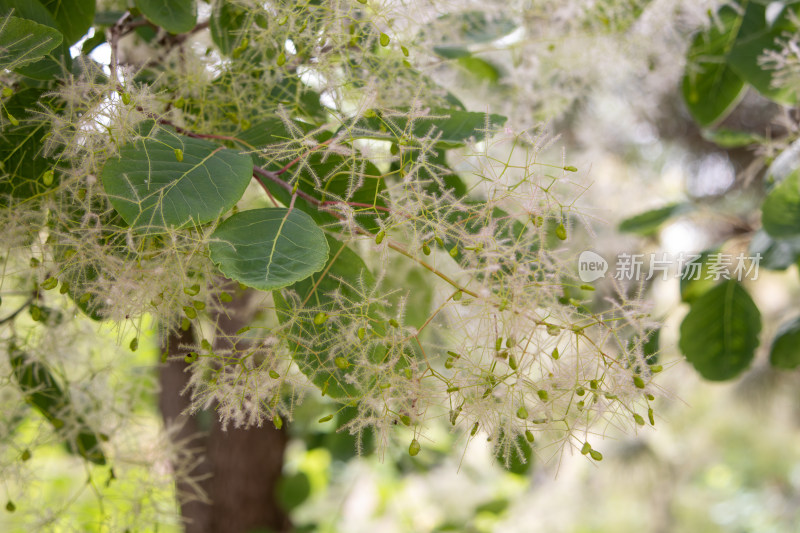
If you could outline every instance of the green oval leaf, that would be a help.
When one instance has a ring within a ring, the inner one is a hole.
[[[123,147],[118,156],[107,161],[101,174],[103,184],[112,204],[126,222],[133,227],[155,229],[173,227],[183,227],[212,221],[231,208],[241,198],[252,176],[252,161],[249,156],[240,154],[205,140],[163,133],[154,138],[140,139]],[[183,156],[180,162],[176,156],[176,149],[181,150]]]
[[[761,329],[761,320],[759,310],[747,292],[737,281],[728,280],[710,290],[693,302],[690,310],[680,326],[680,349],[687,359],[704,378],[713,381],[729,380],[735,377],[750,365],[759,342],[758,336]]]
[[[135,4],[148,20],[157,25],[174,34],[186,33],[193,29],[196,23],[196,8],[194,0],[135,0]]]
[[[21,66],[14,70],[20,74],[39,80],[49,80],[61,75],[70,70],[72,62],[68,43],[63,38],[61,44],[39,61]],[[51,13],[39,0],[0,0],[0,14],[13,16],[33,21],[61,32],[60,26]]]
[[[285,290],[272,292],[280,323],[289,325],[287,341],[295,361],[302,372],[329,397],[346,401],[357,400],[361,397],[360,388],[367,389],[374,384],[374,377],[364,366],[364,362],[380,363],[387,354],[383,339],[386,333],[385,319],[382,306],[368,300],[376,281],[361,258],[343,243],[328,236],[330,258],[323,271],[297,283]],[[364,336],[360,337],[352,331],[353,316],[363,317]],[[313,317],[321,310],[331,318],[324,324],[315,324]],[[401,368],[406,364],[401,357],[396,367]],[[342,309],[342,302],[349,302],[350,309]],[[329,348],[334,344],[341,347],[334,352]]]
[[[298,209],[266,208],[237,213],[221,223],[212,235],[212,241],[209,246],[211,258],[225,275],[248,286],[262,290],[273,290],[290,285],[319,271],[324,267],[328,257],[328,246],[324,234],[309,215]]]
[[[770,362],[773,367],[784,369],[793,369],[800,366],[800,317],[781,325],[777,332],[772,345],[770,353]]]
[[[57,30],[33,21],[10,16],[0,22],[0,68],[7,69],[14,69],[18,67],[41,59],[59,45],[62,40],[62,36]]]
[[[765,199],[762,205],[762,224],[766,232],[771,236],[777,238],[785,238],[800,235],[800,170],[796,170],[775,186]]]
[[[508,118],[501,115],[465,111],[454,108],[444,108],[432,107],[428,116],[410,120],[408,114],[409,108],[401,108],[395,113],[376,113],[371,117],[362,118],[350,132],[354,137],[373,138],[383,140],[404,140],[410,142],[415,138],[436,138],[436,147],[445,149],[462,146],[471,138],[477,141],[483,140],[491,129],[504,125]]]

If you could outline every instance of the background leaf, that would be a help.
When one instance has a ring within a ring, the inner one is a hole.
[[[79,455],[92,462],[101,465],[106,464],[106,459],[99,445],[99,437],[89,428],[81,417],[73,411],[73,407],[68,397],[60,387],[57,381],[44,364],[31,359],[24,353],[12,347],[9,351],[11,365],[13,369],[13,375],[20,388],[25,395],[26,401],[34,407],[57,429],[65,426],[65,420],[71,420],[77,423],[79,428],[76,434],[67,436],[67,447],[70,452]]]
[[[212,235],[212,241],[209,246],[211,258],[225,275],[248,286],[262,290],[272,290],[284,287],[306,278],[324,267],[328,257],[328,246],[323,233],[309,215],[298,209],[267,208],[241,212],[233,215],[220,224]]]
[[[619,225],[619,231],[631,233],[635,233],[646,236],[655,234],[662,224],[674,216],[686,211],[687,204],[683,203],[674,203],[662,207],[641,213],[623,220]]]
[[[770,362],[773,367],[784,369],[793,369],[800,366],[800,317],[781,325],[777,332],[772,345],[770,353]]]
[[[95,8],[96,0],[40,0],[45,8],[52,14],[65,38],[65,42],[69,45],[73,44],[82,38],[88,31],[94,22]]]
[[[35,111],[40,103],[57,109],[58,104],[47,98],[41,98],[46,93],[44,89],[25,88],[17,91],[5,104],[5,114],[10,113],[18,120],[19,125],[15,126],[7,122],[0,134],[0,161],[3,171],[0,175],[0,205],[4,203],[1,197],[6,194],[19,199],[29,198],[37,194],[43,193],[58,183],[60,172],[55,171],[53,183],[50,187],[44,185],[42,178],[45,171],[55,169],[57,162],[43,155],[43,145],[44,137],[47,132],[47,123],[38,120]]]
[[[745,83],[727,63],[727,56],[734,40],[742,17],[731,6],[724,6],[717,12],[721,28],[714,24],[707,31],[699,33],[692,42],[688,53],[686,70],[682,83],[682,93],[688,109],[697,123],[704,127],[714,124],[726,116],[733,108],[744,88]]]
[[[760,312],[745,289],[737,281],[728,280],[710,290],[692,303],[690,310],[680,326],[680,336],[679,347],[689,361],[704,378],[713,381],[729,380],[735,377],[750,365],[759,342],[758,336],[761,329]]]
[[[140,139],[121,148],[119,156],[106,162],[101,174],[103,185],[114,207],[129,225],[140,228],[154,228],[183,227],[210,222],[231,208],[241,197],[251,179],[253,166],[250,157],[219,146],[206,140],[162,133],[155,138]],[[175,150],[182,150],[182,160],[178,161]]]
[[[193,29],[196,23],[196,6],[194,0],[135,0],[135,4],[148,20],[157,25],[174,34],[186,33]]]

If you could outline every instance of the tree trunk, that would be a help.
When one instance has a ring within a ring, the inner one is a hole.
[[[162,366],[160,377],[161,391],[159,405],[166,425],[180,424],[181,429],[173,438],[176,442],[181,441],[194,466],[187,475],[177,476],[177,489],[186,533],[244,533],[256,531],[286,532],[291,528],[288,516],[278,503],[276,496],[276,485],[282,471],[284,451],[288,440],[286,429],[278,430],[266,423],[262,428],[237,429],[229,428],[223,431],[214,413],[209,413],[213,421],[210,428],[203,428],[197,416],[188,417],[182,414],[189,405],[189,397],[180,394],[188,382],[188,376],[185,371],[187,364],[177,358]],[[215,349],[230,348],[229,338],[251,319],[251,313],[247,312],[249,293],[237,294],[234,301],[226,306],[226,313],[210,317],[217,322],[217,337],[214,343]],[[186,354],[180,348],[181,344],[190,344],[194,341],[191,328],[188,332],[175,332],[168,337],[166,349],[171,357]]]

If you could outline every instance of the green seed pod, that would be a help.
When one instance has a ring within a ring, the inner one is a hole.
[[[508,361],[509,366],[512,370],[516,370],[518,368],[517,361],[514,355],[510,353]]]
[[[35,305],[31,305],[29,309],[30,314],[32,319],[37,322],[41,320],[42,318],[42,311],[40,307]]]
[[[645,388],[645,383],[643,379],[639,376],[634,376],[633,381],[635,387],[641,389]]]
[[[518,410],[516,414],[517,417],[521,419],[527,419],[529,414],[524,406],[521,406]]]
[[[588,291],[595,291],[595,288],[591,285],[586,284],[582,284],[580,287],[580,289]]]
[[[597,390],[598,388],[598,381],[593,379],[594,380],[590,380],[590,388],[593,390]]]
[[[29,459],[33,456],[30,450],[26,448],[22,453],[20,458],[23,462],[26,461],[31,460]]]
[[[219,298],[220,302],[226,303],[230,303],[233,299],[231,295],[227,292],[224,291],[220,293]]]
[[[592,449],[591,445],[587,442],[584,442],[584,443],[581,449],[581,454],[584,455],[585,455],[591,451]]]
[[[563,241],[567,239],[567,231],[564,225],[563,224],[559,224],[556,228],[555,230],[555,234],[557,238]]]
[[[181,325],[181,330],[184,331],[188,331],[191,326],[191,322],[187,318],[183,317]]]
[[[385,231],[381,229],[376,236],[375,241],[376,245],[380,245],[382,242],[385,236]]]
[[[414,457],[415,456],[420,452],[421,448],[420,444],[416,438],[413,438],[409,446],[408,452],[410,456]]]
[[[444,365],[446,369],[452,369],[454,365],[454,358],[451,357],[446,360]]]
[[[502,341],[503,341],[502,337],[497,337],[495,343],[495,351],[500,351],[500,350],[502,347]]]
[[[589,453],[592,459],[596,461],[602,461],[603,457],[602,453],[596,450],[591,450]]]
[[[318,326],[322,325],[323,324],[327,321],[329,317],[326,313],[322,312],[318,312],[315,316],[313,320],[313,323]]]
[[[538,390],[537,393],[538,397],[543,401],[548,401],[549,397],[548,391],[544,390]]]
[[[35,268],[39,266],[40,262],[37,258],[33,257],[32,256],[29,263],[32,268]]]
[[[427,243],[423,243],[422,248],[423,253],[427,256],[431,254],[431,250],[428,244]]]
[[[286,56],[284,52],[281,52],[278,56],[276,60],[276,63],[278,67],[283,66],[286,62]]]
[[[139,345],[139,341],[138,336],[130,341],[129,347],[132,352],[138,351],[137,350]]]
[[[576,405],[579,410],[583,410],[585,406],[585,402],[582,400],[578,402],[577,403]]]
[[[406,378],[410,380],[413,376],[412,370],[409,368],[405,368],[404,370],[404,374]]]
[[[567,166],[563,167],[564,170],[570,172],[577,172],[578,169],[576,167],[572,166]]]
[[[201,348],[204,350],[209,352],[212,351],[212,346],[210,342],[206,339],[202,339],[201,342]]]
[[[459,407],[455,409],[450,411],[450,414],[449,418],[451,425],[455,425],[457,421],[457,419],[463,409],[460,405]]]
[[[651,425],[654,426],[654,412],[652,408],[648,408],[648,418]]]
[[[555,360],[559,359],[560,356],[558,348],[554,348],[552,352],[551,357]]]
[[[649,401],[653,401],[655,400],[655,396],[652,394],[649,393],[645,394],[645,396]]]
[[[645,422],[642,416],[637,413],[633,413],[633,418],[636,424],[640,426],[644,426]]]
[[[326,381],[323,386],[321,390],[321,395],[324,397],[326,394],[328,390],[329,386],[329,382],[327,381]]]
[[[450,249],[449,254],[452,258],[456,258],[458,254],[458,249],[457,245],[455,246],[454,246]]]
[[[130,105],[131,101],[130,93],[124,92],[121,94],[121,98],[124,105]]]
[[[193,307],[197,310],[204,310],[206,306],[205,302],[203,301],[197,300],[193,300],[192,303]]]
[[[533,443],[535,439],[533,434],[530,430],[526,430],[525,432],[525,436],[526,440],[530,443]]]
[[[579,396],[583,396],[585,394],[585,390],[583,387],[579,387],[575,389],[576,394]]]
[[[411,422],[411,420],[409,416],[407,415],[401,415],[399,418],[402,424],[406,426],[410,426]]]
[[[453,351],[449,351],[449,349],[446,353],[450,356],[456,359],[460,358],[461,356],[461,355]]]
[[[470,432],[470,435],[473,436],[476,434],[479,428],[479,423],[477,422],[475,422]]]
[[[558,336],[562,329],[555,325],[550,324],[548,325],[547,326],[547,333],[552,336]]]
[[[654,373],[659,373],[664,370],[662,365],[653,365],[649,367],[651,372]]]
[[[189,364],[197,360],[198,356],[199,355],[195,352],[190,352],[184,357],[184,361],[188,364]]]
[[[390,319],[389,322],[389,324],[393,327],[398,328],[400,325],[398,321],[394,319]]]
[[[42,183],[46,186],[48,187],[52,185],[54,180],[54,171],[51,169],[47,169],[42,175]]]
[[[279,430],[281,429],[283,425],[283,421],[279,414],[275,414],[272,419],[274,427]]]
[[[198,294],[200,290],[200,286],[199,284],[195,284],[191,286],[183,289],[184,293],[190,296],[194,296]]]
[[[174,150],[175,157],[178,162],[182,162],[183,160],[183,153],[182,149],[176,148]]]
[[[318,420],[318,423],[324,423],[329,421],[333,419],[333,415],[331,414],[330,414],[323,417]]]
[[[197,316],[196,308],[188,306],[183,306],[183,310],[187,318],[191,319],[195,319]]]
[[[446,389],[447,394],[448,393],[458,392],[460,389],[460,387],[458,386],[452,386]]]
[[[294,195],[297,191],[299,187],[299,180],[294,183],[291,193]]]
[[[342,370],[347,369],[350,365],[350,363],[343,357],[340,356],[335,358],[334,362],[337,367]]]
[[[380,42],[381,46],[386,47],[390,44],[390,37],[386,34],[381,32],[380,37]]]
[[[50,277],[43,282],[42,281],[41,288],[45,290],[50,290],[55,288],[58,284],[58,279],[54,277]]]
[[[435,241],[439,247],[444,247],[444,242],[442,238],[438,236],[435,237]]]
[[[7,86],[2,88],[2,96],[5,98],[10,98],[14,93],[13,88]]]
[[[7,111],[6,110],[9,122],[14,126],[19,126],[19,122],[12,114]]]
[[[366,335],[366,328],[362,327],[360,327],[357,331],[357,335],[359,339],[360,340],[364,340],[364,339]]]
[[[461,290],[459,290],[453,294],[452,299],[455,301],[459,301],[462,299],[463,293]]]
[[[409,57],[409,53],[408,49],[404,46],[400,45],[402,46],[400,47],[402,52],[405,57]]]
[[[273,369],[272,368],[269,372],[269,374],[272,379],[278,379],[280,378],[280,374],[278,372]]]
[[[10,500],[8,500],[5,509],[10,513],[11,513],[15,512],[16,508],[15,504]]]

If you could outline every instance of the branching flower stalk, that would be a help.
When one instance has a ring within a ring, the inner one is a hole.
[[[254,2],[215,3],[211,18],[174,37],[161,29],[148,42],[135,31],[155,26],[139,14],[127,13],[108,29],[111,61],[107,72],[84,56],[78,74],[65,71],[35,88],[20,73],[4,73],[5,136],[27,127],[23,153],[36,163],[30,167],[0,147],[5,167],[0,183],[3,281],[0,294],[23,310],[0,315],[0,336],[55,375],[60,387],[76,398],[79,385],[67,370],[79,359],[86,369],[90,355],[48,353],[53,339],[77,334],[72,318],[79,313],[113,326],[117,339],[135,352],[144,343],[149,319],[160,324],[164,333],[193,329],[197,341],[179,348],[189,366],[192,410],[213,409],[225,426],[242,427],[293,420],[296,405],[313,393],[329,401],[342,431],[374,439],[381,452],[398,440],[411,441],[412,456],[424,452],[425,435],[436,424],[448,425],[467,439],[488,438],[503,462],[575,449],[598,461],[603,424],[633,430],[652,418],[655,372],[644,349],[652,325],[640,299],[603,299],[576,277],[570,242],[581,230],[573,203],[583,186],[570,182],[575,168],[549,161],[547,136],[515,131],[504,116],[467,111],[458,99],[412,63],[415,26],[394,33],[386,24],[391,6],[371,11],[357,2],[331,2],[318,6],[276,2],[268,12]],[[118,447],[106,425],[124,425],[125,412],[109,417],[102,401],[42,437],[97,435],[96,451]],[[223,275],[259,290],[252,323],[221,343],[213,316],[223,316],[233,291]],[[10,379],[5,382],[18,399],[33,389]],[[229,228],[244,217],[259,229],[237,233]],[[135,47],[147,49],[146,60],[136,61]],[[85,388],[86,403],[103,395]],[[4,376],[15,371],[3,360]],[[303,229],[284,237],[293,225]]]

